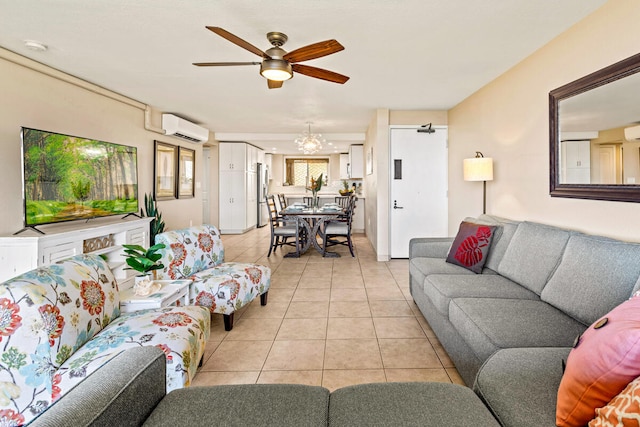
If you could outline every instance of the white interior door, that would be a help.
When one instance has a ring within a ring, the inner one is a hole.
[[[416,128],[391,128],[390,133],[390,146],[391,154],[390,177],[391,181],[390,192],[390,254],[392,258],[408,258],[409,244],[410,239],[416,237],[446,237],[448,233],[448,168],[447,129],[435,127],[435,133],[419,133]]]

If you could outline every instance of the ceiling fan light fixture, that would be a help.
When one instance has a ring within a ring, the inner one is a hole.
[[[293,78],[292,68],[288,61],[280,59],[271,59],[269,60],[264,60],[261,65],[260,74],[269,80],[278,81],[284,81]]]

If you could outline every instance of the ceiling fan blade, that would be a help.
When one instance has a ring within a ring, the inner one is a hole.
[[[319,42],[296,49],[284,55],[283,59],[293,63],[305,61],[318,58],[344,50],[344,47],[334,39],[330,40]]]
[[[267,80],[269,89],[281,88],[283,85],[283,81],[281,81]]]
[[[193,63],[193,65],[198,66],[234,66],[255,65],[259,65],[262,63],[258,62],[201,62],[199,63]]]
[[[206,28],[218,35],[239,46],[259,56],[264,58],[271,59],[269,55],[268,55],[260,49],[254,46],[248,42],[223,29],[219,27],[206,26]]]
[[[292,64],[293,71],[302,74],[312,77],[328,81],[337,83],[342,84],[346,83],[349,79],[349,77],[327,70],[310,66],[298,64]]]

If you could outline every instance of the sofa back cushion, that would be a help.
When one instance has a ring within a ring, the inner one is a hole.
[[[218,229],[214,226],[206,225],[194,226],[186,229],[169,231],[156,235],[155,244],[163,243],[166,247],[159,252],[162,256],[161,261],[164,265],[164,269],[158,270],[157,275],[158,279],[177,279],[188,278],[196,273],[221,264],[224,259],[224,250]]]
[[[518,226],[512,238],[498,267],[498,273],[518,283],[539,295],[560,261],[563,252],[571,232],[567,230],[531,222],[522,222]]]
[[[0,410],[13,411],[13,417],[27,421],[54,401],[60,392],[60,375],[55,373],[56,369],[78,349],[119,315],[119,297],[117,284],[105,261],[94,255],[80,255],[58,263],[27,272],[0,285],[0,319],[5,319],[0,325],[0,334],[2,349],[0,376],[0,394],[13,399],[0,399]]]
[[[500,263],[518,226],[519,222],[484,214],[479,216],[476,222],[481,223],[485,223],[498,226],[494,235],[486,262],[485,267],[495,271],[497,271]]]
[[[574,234],[570,238],[558,267],[541,294],[541,299],[587,325],[592,323],[630,297],[635,284],[640,276],[640,244],[622,242],[616,240],[581,234]]]

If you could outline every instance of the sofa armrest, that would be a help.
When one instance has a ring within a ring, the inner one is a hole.
[[[149,346],[130,349],[110,360],[63,396],[32,422],[29,426],[42,427],[90,426],[94,427],[105,426],[141,426],[166,394],[165,375],[166,363],[164,351],[156,347]]]
[[[409,257],[410,259],[418,257],[439,258],[446,258],[454,238],[452,237],[447,237],[445,238],[414,238],[410,240],[409,247]]]

